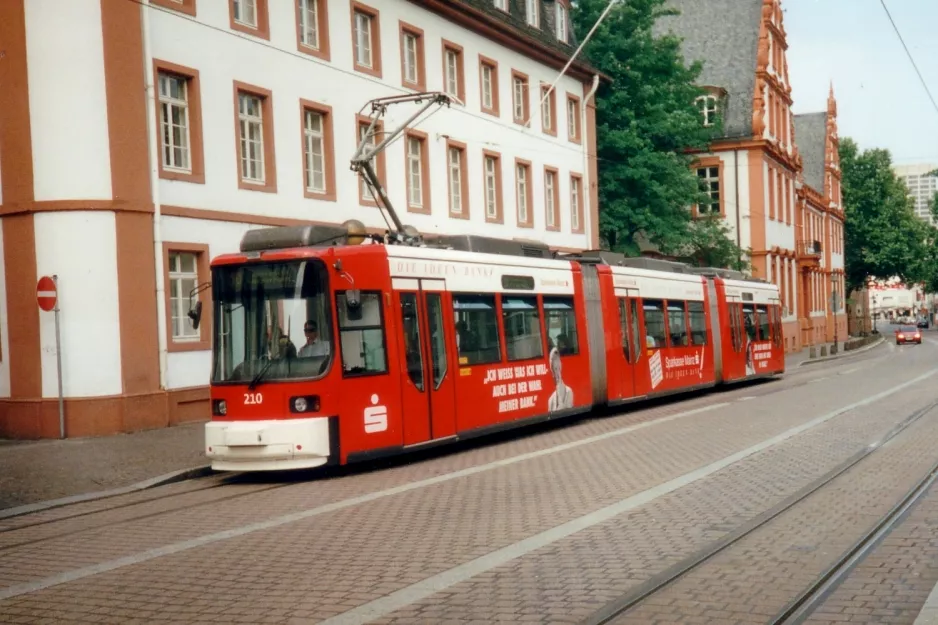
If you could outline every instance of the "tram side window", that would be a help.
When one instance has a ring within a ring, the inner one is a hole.
[[[749,338],[749,342],[757,341],[757,320],[754,306],[750,304],[745,304],[743,307],[743,314],[745,331]]]
[[[646,347],[651,348],[662,348],[668,346],[665,325],[664,305],[662,300],[644,300],[643,305],[646,335]]]
[[[574,355],[579,354],[576,320],[573,298],[567,297],[543,297],[543,303],[549,346],[557,347],[561,356]]]
[[[764,305],[758,305],[757,307],[759,326],[760,324],[760,340],[767,341],[771,338],[770,330],[771,324],[768,315],[768,308]]]
[[[701,346],[707,344],[707,329],[704,302],[690,301],[688,305],[690,324],[690,332],[693,345]]]
[[[628,330],[630,319],[628,313],[627,300],[623,298],[619,298],[620,329],[622,336],[621,342],[623,351],[627,362],[632,362],[632,352],[630,346]]]
[[[671,346],[684,346],[688,345],[685,303],[682,301],[667,301],[668,321],[668,328]]]
[[[523,360],[543,357],[543,343],[541,333],[539,307],[536,297],[511,297],[503,296],[502,303],[503,318],[507,357],[509,361]]]
[[[349,307],[347,291],[337,293],[336,299],[340,333],[340,342],[342,355],[343,371],[345,376],[382,374],[387,372],[387,363],[381,304],[381,294],[376,292],[361,292],[357,306]]]
[[[459,364],[466,365],[489,364],[501,361],[496,308],[494,295],[454,295],[453,301]]]

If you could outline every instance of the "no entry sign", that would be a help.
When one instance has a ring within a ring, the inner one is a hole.
[[[37,287],[37,301],[40,308],[44,311],[52,311],[55,307],[57,299],[57,288],[54,280],[48,276],[42,276],[38,282]]]

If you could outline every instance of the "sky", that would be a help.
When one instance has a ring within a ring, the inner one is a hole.
[[[793,112],[797,114],[825,110],[831,82],[838,102],[838,129],[840,137],[851,137],[864,149],[877,147],[889,149],[896,164],[938,163],[938,109],[932,104],[887,15],[880,0],[783,0],[784,22],[788,46],[789,78],[792,84]],[[934,98],[938,97],[938,0],[883,0]]]

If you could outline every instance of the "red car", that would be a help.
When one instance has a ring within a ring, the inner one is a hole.
[[[900,345],[904,343],[912,343],[921,344],[922,342],[921,332],[916,328],[911,326],[904,326],[896,329],[896,344]]]

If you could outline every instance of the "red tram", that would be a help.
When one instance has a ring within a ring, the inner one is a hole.
[[[239,252],[218,257],[212,261],[213,330],[212,419],[205,427],[206,452],[215,470],[281,470],[339,464],[449,442],[520,425],[587,412],[593,409],[784,373],[781,315],[777,286],[726,272],[601,252],[557,256],[542,244],[462,235],[425,238],[421,246],[387,245],[365,238],[361,224],[352,225],[267,228],[247,232]],[[201,306],[190,314],[198,322]]]

